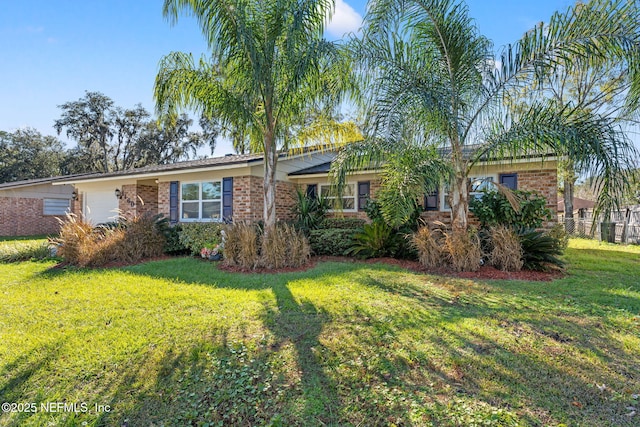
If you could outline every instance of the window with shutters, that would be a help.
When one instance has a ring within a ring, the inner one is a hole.
[[[181,183],[180,200],[180,212],[181,221],[185,222],[192,221],[221,221],[222,217],[222,181],[209,181],[207,182],[193,182]]]

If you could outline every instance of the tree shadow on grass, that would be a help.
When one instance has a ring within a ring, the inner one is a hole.
[[[29,399],[24,398],[25,395],[30,395],[29,385],[32,377],[42,376],[42,372],[50,363],[54,363],[61,347],[61,342],[54,342],[43,347],[35,351],[20,356],[14,360],[4,365],[0,371],[0,403],[14,403],[19,404],[34,403],[33,398]],[[27,418],[33,415],[34,411],[31,410],[9,411],[0,411],[0,424],[4,426],[19,426],[23,424]]]
[[[149,275],[188,284],[209,285],[222,289],[241,290],[270,290],[276,302],[264,303],[261,318],[265,333],[262,337],[248,336],[234,332],[231,339],[227,333],[203,342],[177,354],[166,354],[157,367],[157,376],[154,387],[140,392],[134,408],[126,409],[124,414],[117,418],[118,424],[128,419],[130,425],[168,422],[168,425],[194,425],[198,422],[210,421],[221,422],[225,425],[260,425],[281,422],[285,425],[338,425],[341,405],[335,383],[325,372],[326,368],[318,356],[324,349],[319,339],[326,325],[333,321],[329,315],[308,301],[298,301],[289,287],[290,281],[309,276],[308,272],[280,274],[237,274],[217,272],[215,276],[202,273],[213,265],[206,263],[196,263],[196,268],[183,270],[178,273],[168,266],[147,270],[148,266],[126,269],[135,274],[149,271]],[[123,382],[123,388],[115,392],[111,406],[117,406],[117,397],[127,393],[126,384],[136,383],[136,377]],[[106,425],[115,425],[115,414],[104,414],[100,421]]]
[[[554,300],[537,302],[534,308],[523,306],[523,296],[508,295],[505,289],[493,288],[491,284],[477,285],[464,292],[464,287],[452,286],[447,292],[411,284],[400,286],[371,277],[363,281],[368,285],[405,299],[415,309],[388,321],[385,331],[388,341],[397,339],[419,324],[421,315],[414,314],[425,308],[435,314],[423,320],[435,327],[422,336],[430,351],[417,351],[411,356],[423,364],[419,369],[427,382],[433,382],[438,390],[444,390],[449,397],[481,401],[498,408],[514,408],[525,425],[572,423],[588,425],[635,425],[637,419],[627,416],[631,396],[623,390],[635,390],[640,384],[636,375],[639,358],[632,355],[610,327],[603,326],[605,319],[592,319],[575,314],[568,317],[554,307]],[[360,336],[368,341],[367,346],[375,345],[379,337]],[[497,292],[503,293],[499,306],[493,303]],[[607,383],[608,388],[601,391],[595,384]]]
[[[314,420],[319,424],[335,424],[338,420],[338,414],[334,412],[341,407],[335,384],[325,373],[325,368],[319,360],[317,354],[322,353],[322,345],[319,339],[325,325],[332,321],[327,312],[319,310],[310,302],[297,302],[287,284],[274,284],[272,288],[277,302],[277,308],[265,307],[264,323],[276,338],[272,346],[275,352],[287,345],[293,345],[304,399],[303,418],[307,420]]]

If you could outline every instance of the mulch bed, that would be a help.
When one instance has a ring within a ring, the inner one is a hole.
[[[274,274],[306,271],[314,267],[320,262],[329,262],[363,263],[372,264],[381,263],[392,265],[418,273],[469,279],[490,280],[512,280],[535,281],[551,281],[564,277],[564,272],[557,270],[552,270],[544,272],[540,271],[523,270],[518,272],[507,272],[499,270],[491,266],[482,266],[477,272],[456,272],[449,268],[441,268],[434,270],[428,270],[416,261],[395,259],[390,257],[361,260],[348,257],[328,256],[313,256],[308,264],[298,268],[289,267],[277,269],[258,268],[253,270],[249,270],[238,267],[227,266],[218,261],[218,268],[223,271],[235,273],[256,274]],[[130,264],[119,262],[112,262],[99,268],[118,268],[153,261],[164,260],[174,258],[171,256],[165,255],[159,257],[141,260],[134,264]],[[66,262],[61,262],[52,268],[57,269],[63,269],[69,266]],[[212,262],[204,259],[201,262]]]
[[[523,270],[518,272],[507,272],[499,270],[491,266],[482,266],[477,272],[457,272],[449,268],[440,268],[436,270],[428,270],[416,261],[395,259],[387,257],[383,258],[374,258],[366,260],[360,260],[348,257],[326,256],[317,256],[311,258],[310,263],[302,267],[298,268],[267,269],[261,268],[253,270],[248,270],[237,267],[227,266],[220,264],[219,269],[224,271],[238,273],[260,273],[264,274],[283,273],[305,271],[314,267],[319,262],[333,261],[337,262],[358,263],[364,262],[370,264],[381,263],[397,266],[417,273],[430,274],[469,279],[492,280],[512,280],[535,281],[551,281],[563,277],[564,273],[559,270],[553,270],[544,272],[540,271]]]

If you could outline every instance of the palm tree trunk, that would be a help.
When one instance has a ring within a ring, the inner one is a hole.
[[[574,182],[572,178],[565,178],[563,187],[564,191],[564,203],[565,207],[564,212],[565,219],[573,219],[574,215],[573,214],[574,208],[573,204],[574,190]]]
[[[266,231],[276,224],[276,179],[277,153],[275,140],[275,136],[272,132],[268,132],[265,136],[264,146],[265,150],[264,155],[264,181],[263,185],[264,199],[264,204],[263,217]]]
[[[468,225],[469,194],[467,181],[469,180],[466,174],[456,170],[456,175],[453,181],[450,191],[450,199],[452,226],[453,228],[466,229]]]

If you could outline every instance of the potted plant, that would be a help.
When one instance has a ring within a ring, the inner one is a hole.
[[[223,253],[223,247],[222,243],[212,243],[207,245],[201,249],[200,254],[203,259],[207,259],[213,261],[218,261],[222,259]]]

